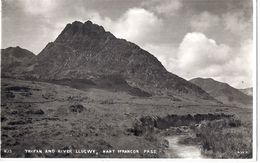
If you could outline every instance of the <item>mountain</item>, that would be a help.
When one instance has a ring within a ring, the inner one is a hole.
[[[240,89],[239,90],[243,93],[249,96],[253,96],[253,89],[251,86],[250,88]]]
[[[17,70],[23,65],[25,65],[31,61],[35,56],[33,53],[25,49],[21,48],[18,46],[16,47],[10,47],[5,49],[1,49],[1,67],[2,75],[5,75],[9,73],[10,72],[14,72],[12,71]]]
[[[225,104],[231,105],[242,106],[247,106],[252,105],[252,97],[249,96],[232,87],[226,83],[224,83],[214,80],[210,78],[195,78],[190,80],[190,81],[200,87],[208,93],[213,97],[218,100]]]
[[[123,39],[119,39],[109,32],[105,31],[103,27],[88,21],[84,23],[76,21],[71,24],[67,24],[64,29],[54,42],[50,42],[19,74],[31,79],[44,80],[62,80],[83,79],[93,82],[102,80],[104,78],[111,80],[115,83],[120,79],[123,84],[125,80],[131,87],[139,88],[153,94],[161,94],[172,95],[190,99],[207,100],[216,102],[216,100],[199,87],[167,71],[159,61],[153,55],[134,44]],[[117,79],[113,79],[115,75]]]

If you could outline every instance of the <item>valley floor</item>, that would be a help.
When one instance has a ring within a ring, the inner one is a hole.
[[[90,88],[86,90],[75,89],[67,86],[41,82],[29,81],[10,79],[2,79],[1,84],[1,153],[2,157],[113,157],[135,157],[139,158],[162,157],[168,157],[167,149],[172,142],[167,140],[166,136],[182,135],[186,135],[186,139],[181,143],[192,144],[188,139],[202,146],[202,154],[215,158],[250,158],[252,142],[252,108],[242,108],[218,105],[195,104],[176,100],[170,97],[153,96],[149,97],[138,97],[130,95],[126,92],[120,92],[110,91],[94,88]],[[215,131],[211,124],[207,123],[206,127],[201,129],[199,124],[192,126],[188,126],[188,130],[184,130],[179,126],[172,127],[165,129],[158,129],[155,125],[151,131],[148,130],[142,134],[135,133],[135,125],[140,122],[140,118],[145,117],[164,117],[170,115],[175,115],[222,114],[229,115],[235,115],[241,125],[228,127]],[[235,144],[230,143],[228,147],[218,148],[213,142],[222,141],[215,138],[210,141],[205,136],[207,131],[212,135],[219,134],[218,137],[225,136],[233,140]],[[247,151],[243,150],[239,151],[241,149],[248,149]],[[206,143],[209,147],[205,148]],[[228,153],[224,149],[228,149]]]

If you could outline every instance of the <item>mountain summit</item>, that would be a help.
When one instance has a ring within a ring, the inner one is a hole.
[[[90,21],[84,23],[76,21],[71,24],[67,24],[64,29],[54,42],[48,43],[47,45],[31,63],[27,65],[23,74],[25,76],[38,79],[47,80],[80,79],[94,80],[106,76],[118,76],[130,85],[141,89],[153,94],[157,94],[176,95],[176,96],[190,99],[190,98],[207,100],[216,102],[216,100],[199,87],[167,71],[159,61],[153,55],[134,44],[123,39],[117,39],[114,35],[107,31],[101,26],[94,24]]]
[[[90,21],[88,21],[84,23],[76,21],[71,24],[68,24],[55,41],[57,43],[65,43],[70,45],[71,47],[76,48],[82,48],[84,49],[92,46],[89,45],[90,42],[101,41],[107,41],[110,39],[115,39],[115,35],[114,37],[110,32],[106,32],[103,27],[96,24],[94,24]],[[84,47],[79,45],[85,45]]]

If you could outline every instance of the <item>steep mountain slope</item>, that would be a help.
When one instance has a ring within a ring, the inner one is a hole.
[[[2,75],[4,75],[12,72],[15,71],[21,67],[21,66],[26,64],[32,60],[35,56],[33,53],[25,49],[23,49],[18,46],[16,47],[10,47],[5,49],[1,49],[1,67]]]
[[[76,79],[83,79],[94,80],[108,76],[119,76],[130,85],[155,94],[169,94],[187,98],[202,99],[216,102],[217,101],[199,87],[173,74],[169,73],[157,59],[151,54],[132,43],[125,40],[116,38],[113,34],[104,30],[104,28],[89,21],[82,23],[77,21],[70,24],[68,24],[55,41],[48,44],[32,62],[28,64],[23,75],[32,78],[47,80]]]
[[[253,89],[251,86],[250,88],[240,89],[239,90],[243,93],[249,96],[253,96]]]
[[[240,106],[245,106],[252,105],[252,97],[249,96],[232,87],[226,83],[224,83],[214,80],[210,78],[204,78],[206,79],[200,78],[195,78],[189,81],[197,85],[207,92],[213,97],[218,100],[224,103],[225,104]]]

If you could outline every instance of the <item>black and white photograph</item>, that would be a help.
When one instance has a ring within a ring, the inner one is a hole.
[[[255,26],[256,20],[256,0],[1,0],[1,158],[82,158],[109,159],[113,158],[178,159],[202,159],[233,159],[254,160],[256,156],[256,124],[257,62]]]

